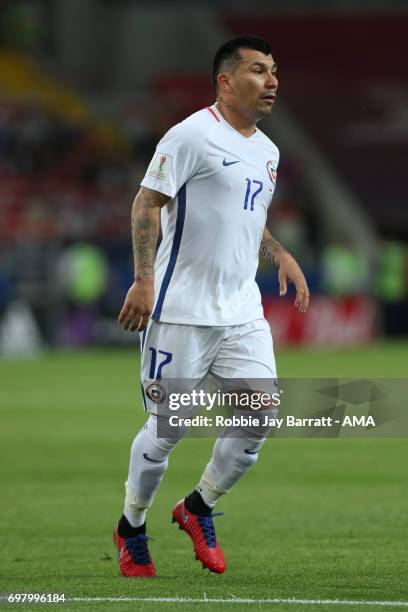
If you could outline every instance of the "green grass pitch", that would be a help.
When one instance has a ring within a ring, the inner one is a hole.
[[[408,440],[280,439],[267,441],[256,466],[218,506],[225,515],[216,519],[217,534],[227,556],[228,570],[223,576],[212,575],[194,560],[190,539],[169,522],[172,505],[193,488],[210,454],[212,439],[185,439],[176,449],[148,520],[151,548],[159,577],[153,580],[128,580],[120,577],[111,532],[121,512],[130,443],[145,417],[140,400],[137,351],[112,351],[49,354],[32,361],[0,361],[0,411],[1,529],[0,592],[64,593],[70,597],[164,597],[277,599],[408,600],[408,511]],[[277,350],[279,374],[283,377],[408,377],[408,348],[406,344],[382,344],[367,348],[336,351]],[[66,603],[69,610],[236,610],[245,608],[283,610],[348,610],[355,606],[285,604],[113,602]],[[47,609],[51,606],[19,605],[21,609]],[[362,610],[392,609],[365,605]]]

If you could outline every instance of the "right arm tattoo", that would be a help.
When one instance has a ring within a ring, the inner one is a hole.
[[[160,210],[171,198],[159,192],[146,188],[142,187],[136,197],[133,204],[131,217],[132,239],[134,259],[135,278],[148,277],[154,277],[154,263],[156,255],[156,247],[160,229]]]

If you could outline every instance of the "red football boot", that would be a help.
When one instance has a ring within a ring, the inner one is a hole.
[[[224,513],[216,513],[210,516],[199,516],[188,511],[185,506],[184,499],[179,501],[173,509],[172,514],[172,522],[177,522],[180,529],[184,530],[191,538],[193,542],[196,559],[202,562],[203,568],[207,568],[211,571],[217,573],[223,573],[226,569],[226,563],[223,552],[216,540],[216,536],[213,521],[213,517]]]
[[[148,538],[146,535],[142,534],[132,538],[122,538],[118,533],[117,528],[113,534],[113,539],[119,554],[119,564],[122,575],[126,577],[153,577],[156,575],[154,565],[151,559],[147,544]]]

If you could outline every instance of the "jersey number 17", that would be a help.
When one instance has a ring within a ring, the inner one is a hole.
[[[254,210],[254,205],[256,196],[262,191],[263,187],[263,182],[258,180],[252,180],[246,177],[246,184],[247,182],[246,191],[244,205],[244,210],[248,210],[248,205],[250,201],[250,205],[249,210],[252,211]],[[256,188],[252,186],[259,186]],[[251,194],[252,190],[252,196]],[[250,196],[251,195],[251,199]]]

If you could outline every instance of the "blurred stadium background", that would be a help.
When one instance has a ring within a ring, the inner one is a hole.
[[[406,177],[408,87],[404,52],[408,20],[405,1],[350,1],[218,1],[194,2],[111,0],[2,0],[0,11],[0,355],[33,355],[41,349],[134,344],[135,338],[119,329],[115,321],[133,273],[129,223],[131,203],[159,138],[172,124],[213,101],[210,79],[210,65],[215,48],[229,35],[240,33],[258,34],[269,38],[279,67],[280,97],[271,117],[261,125],[281,149],[277,191],[269,216],[270,231],[301,261],[314,297],[308,317],[299,316],[288,300],[277,299],[277,275],[262,265],[258,277],[267,316],[277,345],[333,346],[358,344],[408,335],[408,215]]]

